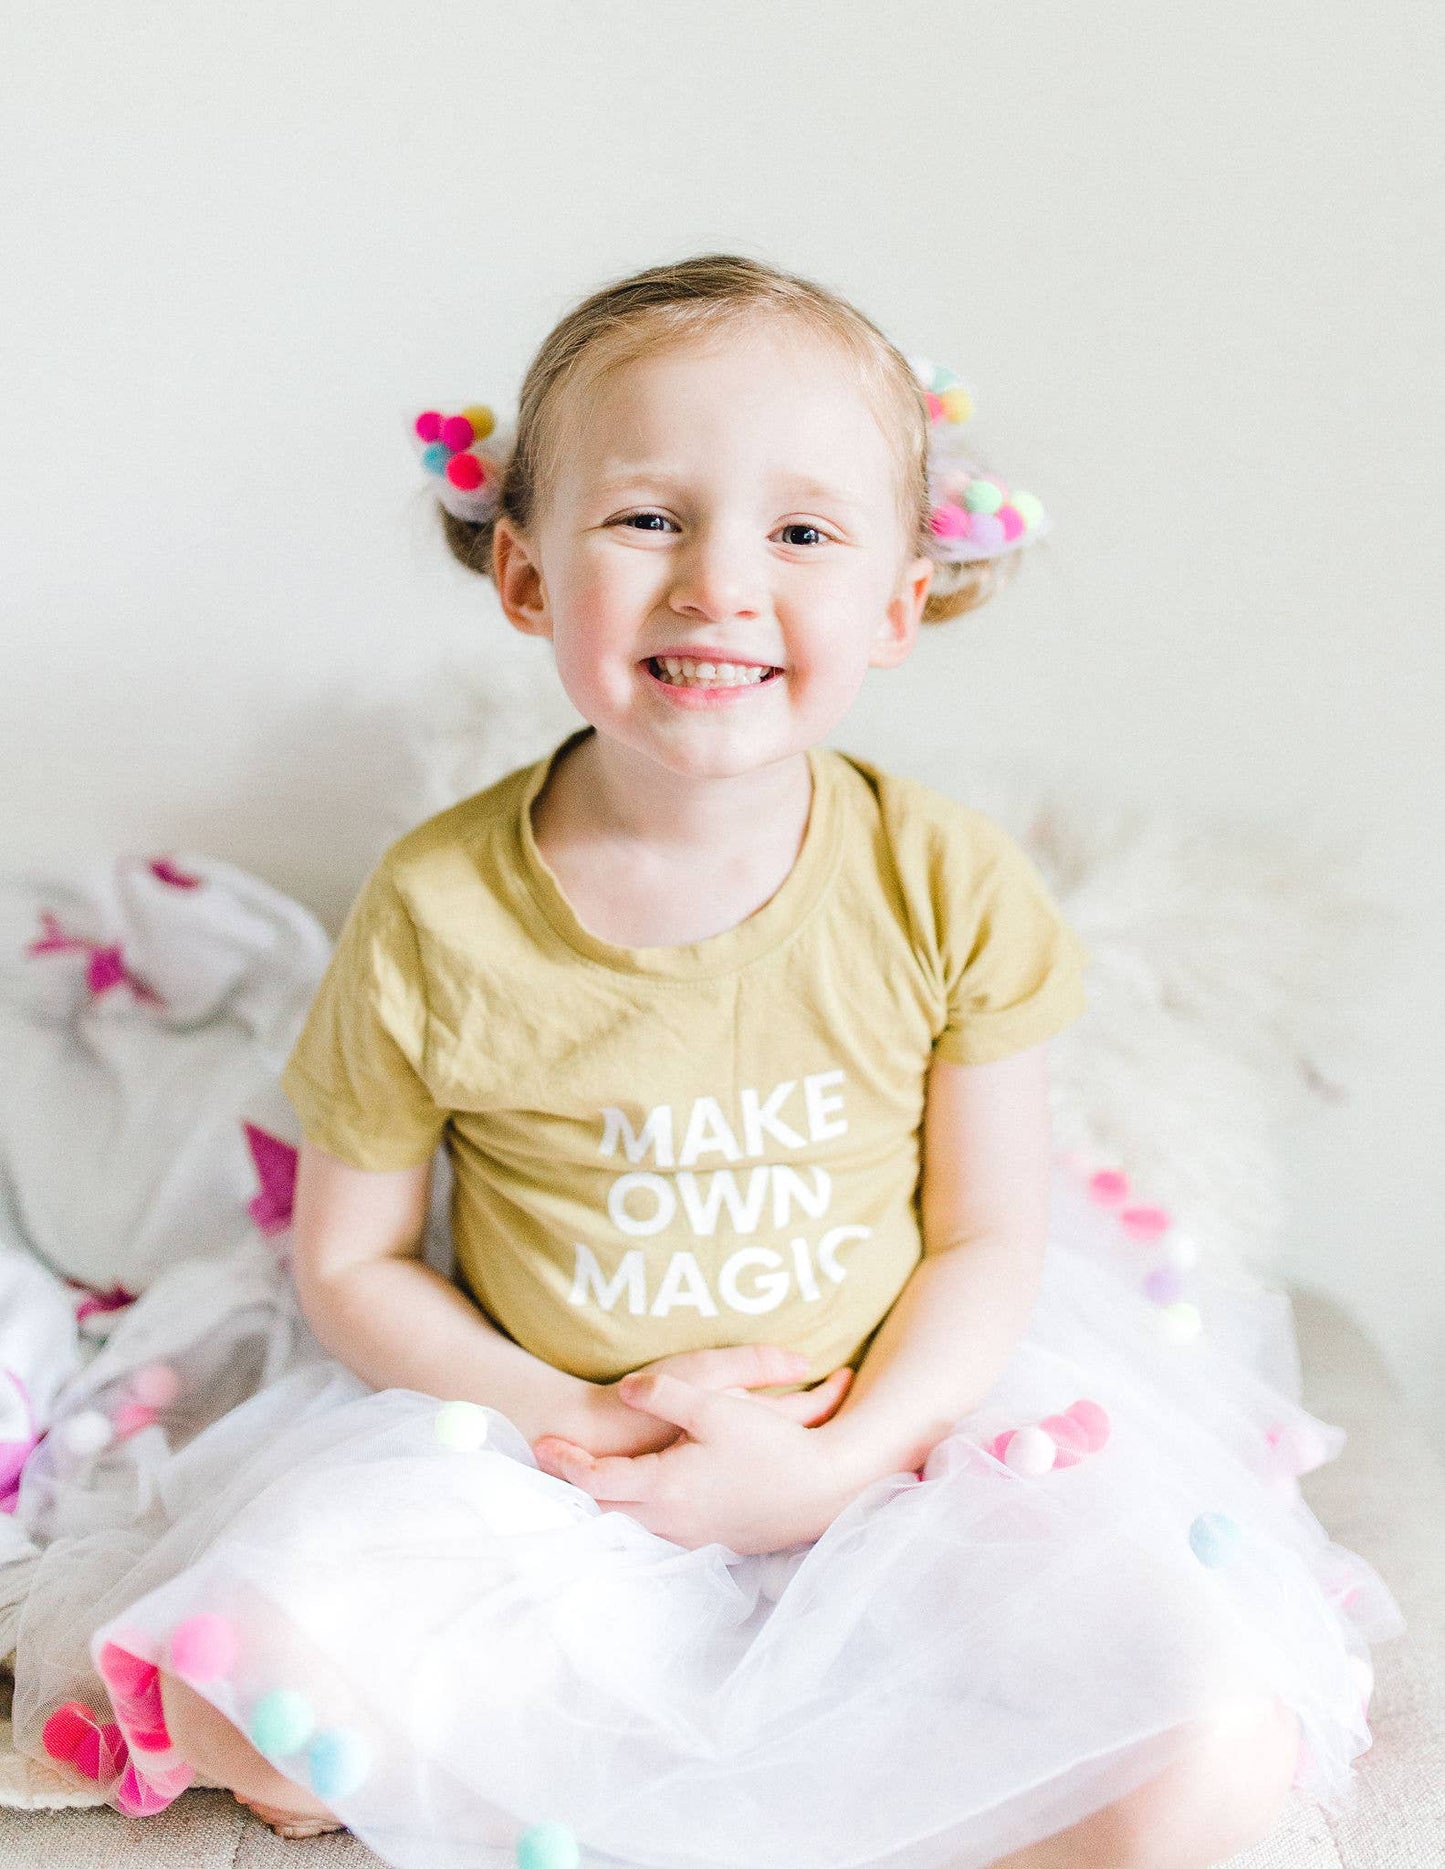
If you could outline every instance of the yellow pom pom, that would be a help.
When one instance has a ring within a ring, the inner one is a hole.
[[[492,433],[496,425],[494,413],[490,408],[484,405],[469,405],[461,411],[473,427],[475,440],[483,440]]]
[[[974,412],[973,401],[967,390],[960,386],[945,388],[940,397],[946,417],[950,422],[961,423],[970,419]]]

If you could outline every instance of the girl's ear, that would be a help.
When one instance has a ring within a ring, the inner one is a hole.
[[[495,523],[492,544],[493,577],[504,613],[515,628],[523,634],[551,639],[552,621],[540,569],[525,538],[505,516],[499,516]]]
[[[869,655],[869,667],[896,667],[906,659],[916,644],[934,567],[932,559],[920,556],[905,566],[895,593],[889,602]]]

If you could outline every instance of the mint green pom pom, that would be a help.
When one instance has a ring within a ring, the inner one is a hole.
[[[314,1712],[304,1696],[292,1689],[278,1688],[263,1695],[253,1709],[248,1731],[251,1741],[262,1754],[274,1760],[300,1750],[311,1736],[316,1724]]]
[[[451,457],[451,451],[443,443],[435,442],[422,449],[421,462],[426,471],[438,475],[443,474],[447,462]]]
[[[529,1827],[518,1840],[515,1853],[517,1869],[579,1869],[581,1854],[574,1833],[566,1826],[557,1822],[540,1822]]]
[[[968,484],[963,497],[963,503],[968,512],[994,514],[1004,502],[1003,492],[996,484],[977,478]]]
[[[440,1444],[455,1451],[468,1452],[477,1450],[484,1445],[488,1437],[489,1427],[487,1412],[480,1405],[464,1401],[448,1401],[438,1409],[434,1424],[435,1435]]]

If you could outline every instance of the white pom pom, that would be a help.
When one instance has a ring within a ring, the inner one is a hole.
[[[1191,1270],[1199,1263],[1200,1251],[1197,1241],[1192,1235],[1180,1229],[1172,1229],[1165,1237],[1161,1245],[1161,1255],[1165,1263],[1172,1268],[1181,1271]]]
[[[1055,1442],[1043,1429],[1035,1426],[1026,1426],[1013,1433],[1004,1452],[1004,1464],[1022,1477],[1037,1477],[1052,1470],[1057,1450]]]
[[[97,1410],[83,1410],[59,1426],[55,1434],[67,1451],[81,1457],[91,1456],[109,1446],[114,1437],[114,1429],[108,1418]]]

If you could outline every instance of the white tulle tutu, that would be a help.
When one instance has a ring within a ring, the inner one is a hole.
[[[129,1315],[106,1353],[114,1382],[127,1364],[163,1357],[182,1379],[172,1411],[127,1441],[124,1487],[68,1484],[63,1434],[50,1437],[26,1483],[46,1547],[20,1625],[15,1721],[22,1748],[63,1754],[77,1732],[113,1801],[136,1813],[161,1808],[189,1782],[159,1721],[154,1664],[172,1665],[397,1869],[462,1869],[511,1863],[518,1833],[540,1821],[568,1826],[589,1863],[652,1869],[982,1865],[1074,1822],[1162,1770],[1186,1723],[1241,1699],[1280,1696],[1301,1718],[1300,1785],[1332,1808],[1352,1802],[1351,1761],[1368,1746],[1369,1646],[1402,1627],[1391,1596],[1364,1560],[1332,1543],[1300,1497],[1296,1476],[1335,1456],[1344,1436],[1303,1411],[1289,1300],[1240,1275],[1226,1282],[1197,1267],[1178,1232],[1129,1229],[1105,1184],[1060,1161],[1044,1287],[1028,1332],[982,1408],[958,1422],[923,1470],[873,1483],[813,1545],[763,1557],[676,1546],[540,1470],[509,1420],[403,1391],[375,1393],[314,1349],[265,1250],[164,1276]],[[196,1309],[217,1280],[252,1280],[255,1303]],[[1038,1434],[1009,1448],[1001,1435],[1046,1422],[1062,1455],[1041,1472]],[[98,1710],[99,1740],[67,1702]]]

